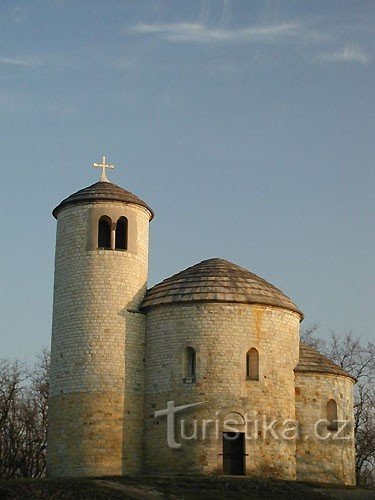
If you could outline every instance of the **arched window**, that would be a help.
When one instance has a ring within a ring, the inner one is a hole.
[[[338,424],[337,419],[338,421],[337,410],[337,404],[335,400],[334,399],[330,399],[327,403],[326,408],[326,417],[328,422],[327,429],[331,431],[337,431],[338,429]]]
[[[118,249],[126,250],[127,249],[128,237],[128,222],[127,218],[123,216],[118,219],[116,226],[115,248]]]
[[[246,379],[253,380],[259,380],[259,354],[257,350],[258,349],[252,348],[247,352],[246,357]]]
[[[111,247],[111,222],[110,218],[106,216],[102,216],[99,220],[98,229],[98,248],[106,249],[110,249]]]
[[[196,376],[196,352],[194,348],[192,347],[186,347],[184,351],[183,362],[183,376],[185,381],[194,381]]]

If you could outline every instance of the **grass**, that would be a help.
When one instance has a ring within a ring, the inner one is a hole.
[[[287,500],[300,499],[307,500],[351,498],[361,500],[375,498],[374,490],[363,490],[350,487],[345,487],[330,485],[313,485],[306,483],[258,478],[221,476],[179,476],[175,477],[126,476],[99,478],[106,481],[107,486],[92,479],[82,478],[77,478],[26,480],[0,480],[0,499],[34,500],[41,499],[75,499],[79,500],[124,499],[134,498],[127,491],[122,492],[110,488],[111,484],[123,485],[124,489],[129,488],[135,488],[144,492],[158,492],[155,498],[175,500],[179,499],[188,500],[214,499],[219,500],[229,499],[244,500]]]
[[[141,478],[141,483],[146,488],[162,492],[165,498],[170,499],[198,500],[203,499],[210,499],[221,500],[228,499],[249,500],[247,499],[256,500],[260,499],[289,500],[294,499],[314,500],[327,497],[318,493],[309,485],[298,483],[291,481],[283,481],[244,477],[208,476],[188,476],[166,477],[146,477]],[[139,482],[136,478],[128,477],[110,478],[127,485],[136,487]]]
[[[60,499],[94,500],[117,499],[125,499],[124,494],[99,486],[89,479],[67,479],[34,479],[0,480],[0,499],[12,499],[23,500],[46,499],[51,500]]]

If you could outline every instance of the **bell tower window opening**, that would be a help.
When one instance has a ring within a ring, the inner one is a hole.
[[[99,220],[98,227],[98,248],[101,249],[111,249],[111,222],[110,218],[106,216],[102,216]]]
[[[115,249],[123,250],[127,250],[128,246],[128,219],[123,216],[118,219],[116,226],[115,247]]]

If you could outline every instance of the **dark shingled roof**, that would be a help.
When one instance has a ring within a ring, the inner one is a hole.
[[[258,276],[226,260],[215,258],[199,263],[163,281],[147,291],[141,307],[144,309],[155,306],[175,303],[210,302],[242,303],[270,305],[287,309],[298,313],[303,319],[303,314],[291,300],[280,290]]]
[[[312,347],[301,342],[300,345],[300,355],[299,362],[295,369],[295,372],[322,373],[326,373],[345,376],[351,378],[356,381],[355,377],[351,375]]]
[[[105,182],[99,181],[99,182],[78,191],[62,201],[52,212],[54,217],[56,218],[58,213],[61,208],[71,204],[76,204],[99,201],[118,201],[141,206],[146,208],[150,213],[150,221],[153,217],[154,213],[150,207],[143,201],[135,195],[128,191],[110,182]]]

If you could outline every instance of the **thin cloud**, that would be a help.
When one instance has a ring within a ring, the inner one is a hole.
[[[371,57],[363,50],[358,47],[352,45],[348,45],[339,50],[334,52],[322,54],[319,56],[319,60],[326,62],[338,62],[355,63],[365,65],[369,64],[371,61]]]
[[[15,23],[19,24],[24,22],[26,18],[26,12],[24,8],[20,7],[15,7],[11,12],[11,20]]]
[[[210,62],[206,68],[210,75],[215,76],[219,75],[230,78],[235,78],[239,76],[243,70],[243,66],[236,63],[232,61],[222,60],[214,60]]]
[[[31,94],[23,92],[14,92],[2,91],[0,88],[0,110],[12,114],[18,113],[25,114],[35,114],[36,110],[40,111],[42,104],[43,108],[43,111],[51,116],[68,117],[75,115],[79,112],[79,107],[76,103],[59,100],[55,100],[42,98],[42,101],[33,98]]]
[[[39,59],[35,58],[21,58],[23,59],[18,58],[0,57],[0,64],[7,65],[24,67],[28,67],[30,68],[35,67],[41,65],[41,61]]]
[[[0,110],[12,113],[26,110],[29,106],[28,102],[23,100],[22,96],[17,94],[3,91],[0,90]]]
[[[300,33],[300,26],[295,23],[285,23],[273,25],[258,26],[254,26],[238,29],[231,29],[211,28],[206,25],[197,23],[147,24],[141,23],[130,28],[129,32],[134,34],[153,35],[170,42],[177,43],[185,42],[190,43],[213,43],[248,42],[254,40],[269,42],[275,41],[284,38],[296,36]]]
[[[223,0],[222,13],[221,12],[220,23],[221,25],[226,26],[230,23],[231,19],[231,4],[230,0]]]
[[[114,59],[112,63],[112,67],[116,69],[129,71],[137,69],[138,64],[137,63],[136,59],[127,57],[120,57],[115,59]]]

